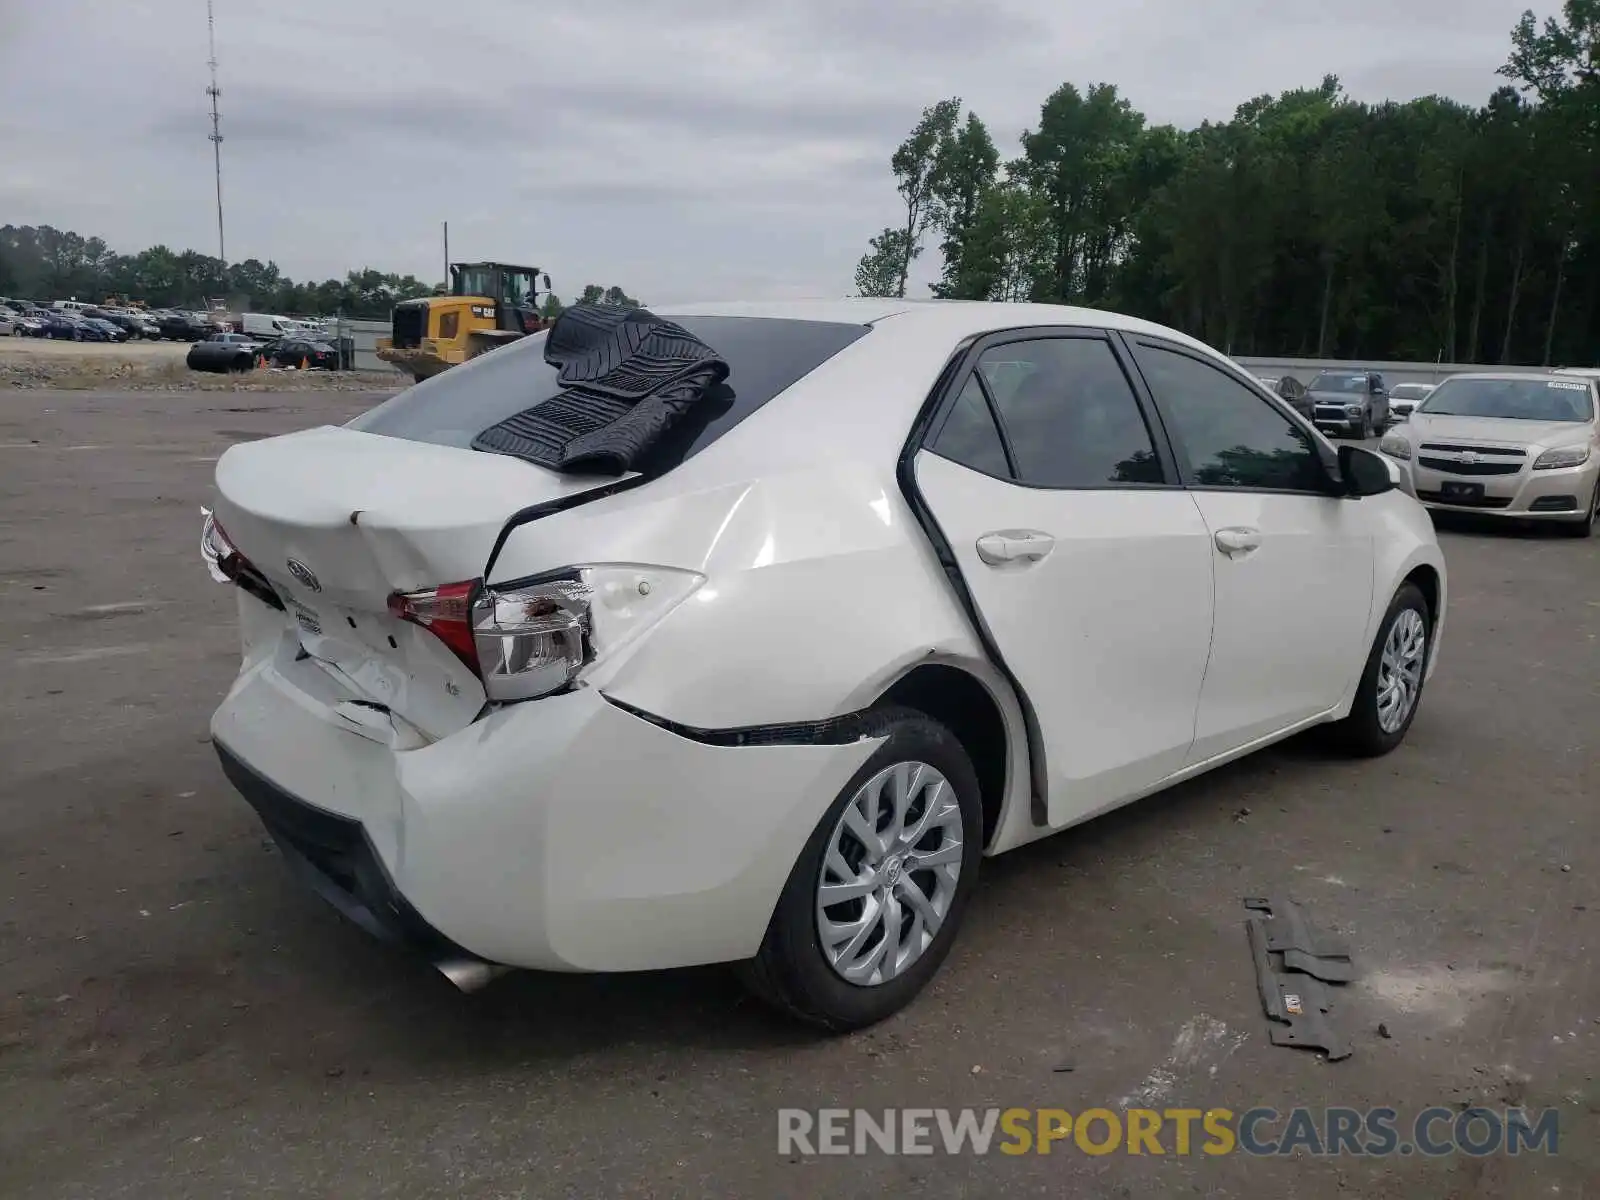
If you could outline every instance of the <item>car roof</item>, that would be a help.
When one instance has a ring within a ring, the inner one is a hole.
[[[1019,328],[1059,326],[1086,326],[1154,335],[1216,355],[1216,350],[1174,329],[1111,311],[1064,305],[928,299],[881,298],[847,298],[757,301],[719,301],[651,306],[649,310],[660,316],[726,316],[886,325],[960,339],[989,332]]]
[[[1517,381],[1550,381],[1570,383],[1575,376],[1569,374],[1565,375],[1552,370],[1544,371],[1495,372],[1490,371],[1457,373],[1447,377],[1452,380]]]
[[[778,401],[764,406],[657,482],[675,490],[715,485],[744,477],[754,462],[767,471],[806,469],[839,456],[844,445],[850,458],[876,472],[894,463],[918,414],[954,354],[972,337],[992,332],[1078,326],[1154,336],[1218,362],[1245,379],[1245,371],[1212,348],[1180,332],[1144,320],[1107,311],[1056,305],[862,298],[858,299],[686,303],[650,306],[650,311],[664,318],[759,318],[869,325],[873,328],[787,387]]]

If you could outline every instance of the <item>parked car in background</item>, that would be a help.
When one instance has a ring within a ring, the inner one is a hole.
[[[338,351],[326,343],[300,337],[281,338],[267,347],[266,354],[271,364],[281,367],[303,367],[311,369],[337,369],[339,365]]]
[[[240,670],[209,726],[222,766],[303,880],[363,927],[419,949],[466,987],[507,967],[611,973],[736,961],[752,989],[787,1013],[836,1031],[864,1027],[901,1009],[930,981],[951,948],[986,856],[1008,851],[1320,724],[1351,754],[1382,755],[1402,743],[1434,666],[1447,608],[1446,566],[1430,521],[1382,457],[1359,446],[1333,447],[1217,352],[1172,329],[1103,311],[1028,304],[933,305],[865,300],[667,308],[644,348],[673,343],[663,366],[640,362],[603,316],[580,314],[409,389],[349,422],[231,446],[215,465],[215,510],[204,515],[200,546],[209,576],[234,593],[243,643]],[[564,369],[676,390],[682,423],[636,435],[570,397]]]
[[[230,332],[209,337],[195,342],[186,356],[186,364],[190,369],[211,372],[242,372],[251,370],[256,366],[260,357],[260,347],[239,334]]]
[[[254,351],[262,350],[264,344],[260,340],[235,331],[219,331],[206,336],[205,342],[226,344]]]
[[[246,312],[240,316],[240,331],[259,340],[268,341],[288,336],[293,336],[304,332],[297,324],[288,318],[269,314]]]
[[[124,332],[127,339],[143,337],[145,325],[142,318],[123,310],[101,309],[90,309],[85,315],[92,318],[108,322]]]
[[[1312,406],[1306,387],[1291,375],[1262,378],[1262,383],[1308,420],[1312,419]]]
[[[0,309],[0,336],[22,336],[24,331],[21,325],[21,315],[6,307]]]
[[[113,343],[127,336],[114,325],[91,318],[75,316],[74,319],[79,327],[82,341]]]
[[[43,336],[53,340],[69,340],[78,341],[85,340],[84,331],[80,323],[65,312],[51,311],[43,318],[44,326]]]
[[[1390,421],[1387,388],[1382,374],[1371,371],[1337,370],[1320,372],[1307,385],[1314,421],[1318,429],[1330,434],[1370,439],[1385,429]]]
[[[1415,407],[1433,391],[1436,385],[1428,383],[1402,383],[1391,386],[1389,393],[1391,424],[1408,419]]]
[[[162,318],[159,323],[160,336],[165,339],[179,341],[200,341],[215,331],[214,326],[192,313],[184,312],[172,312]]]
[[[19,310],[19,318],[25,328],[26,336],[41,337],[48,336],[48,325],[52,315],[50,311],[25,302],[14,302],[14,310]]]
[[[1564,377],[1568,376],[1592,380],[1600,381],[1600,368],[1583,368],[1564,367],[1556,369],[1554,373]]]
[[[1586,539],[1592,533],[1600,500],[1600,430],[1597,426],[1600,381],[1553,373],[1474,373],[1453,376],[1440,383],[1414,411],[1407,422],[1385,436],[1379,450],[1405,467],[1417,498],[1431,508],[1468,510],[1503,517],[1557,522],[1570,535]]]
[[[119,343],[128,341],[131,336],[130,332],[121,325],[108,319],[88,316],[80,318],[85,325],[103,334],[105,340]]]

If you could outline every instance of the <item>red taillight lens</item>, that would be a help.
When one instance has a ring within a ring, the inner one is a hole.
[[[471,621],[471,605],[480,580],[470,580],[407,593],[392,593],[388,599],[388,609],[393,616],[416,624],[432,632],[466,665],[476,673],[480,670]]]

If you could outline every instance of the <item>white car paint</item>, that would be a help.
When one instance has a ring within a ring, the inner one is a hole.
[[[1184,767],[1194,738],[1196,705],[1205,675],[1212,624],[1212,549],[1210,536],[1191,495],[1182,490],[1125,492],[1019,488],[923,451],[917,459],[918,483],[927,493],[993,636],[1030,698],[1040,726],[1048,783],[1049,825],[1065,826]],[[1044,560],[989,566],[978,556],[977,538],[991,529],[1056,531],[1056,546]],[[1095,580],[1092,587],[1075,586],[1077,580]]]
[[[1212,625],[1209,664],[1200,698],[1190,762],[1202,760],[1306,718],[1336,712],[1353,664],[1359,664],[1371,642],[1373,535],[1369,505],[1345,503],[1333,498],[1220,490],[1190,492],[1213,536],[1230,529],[1252,529],[1256,547],[1233,556],[1214,554],[1215,617]]]
[[[862,711],[919,663],[966,671],[996,702],[1005,726],[1006,778],[987,853],[1032,841],[1316,723],[1346,715],[1388,599],[1416,567],[1437,572],[1442,623],[1446,568],[1424,511],[1399,491],[1362,499],[1216,490],[1076,491],[1016,487],[921,450],[910,465],[980,610],[976,628],[896,475],[902,448],[948,363],[968,339],[1001,328],[1073,325],[1157,335],[1238,373],[1222,356],[1171,330],[1115,314],[1050,306],[868,301],[662,307],[660,314],[875,323],[870,331],[665,476],[519,525],[505,537],[487,577],[490,587],[576,564],[616,564],[694,574],[699,582],[646,619],[561,695],[484,707],[484,684],[430,632],[385,610],[383,596],[482,576],[507,519],[524,507],[574,498],[611,480],[569,477],[506,457],[331,427],[231,447],[217,464],[216,520],[289,605],[284,614],[239,591],[243,668],[211,723],[215,741],[270,784],[321,810],[360,822],[392,885],[436,931],[489,962],[551,970],[630,970],[748,958],[760,946],[777,898],[806,839],[877,741],[811,745],[718,745],[687,733],[824,720]],[[542,341],[533,337],[407,390],[412,400],[482,379]],[[977,540],[992,532],[1052,534],[1049,557],[986,563]],[[289,558],[315,573],[316,590],[296,576]],[[1221,552],[1233,529],[1255,544]]]

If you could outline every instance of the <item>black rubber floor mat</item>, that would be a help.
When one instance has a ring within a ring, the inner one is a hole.
[[[560,471],[623,474],[669,429],[687,409],[725,379],[729,368],[714,350],[677,325],[644,310],[592,304],[566,308],[547,335],[545,360],[558,368],[564,391],[484,430],[472,442],[475,449],[508,454]]]

